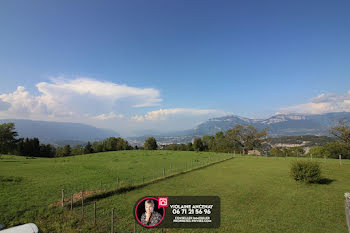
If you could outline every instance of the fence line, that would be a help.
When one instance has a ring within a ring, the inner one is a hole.
[[[217,157],[217,161],[213,161],[208,159],[208,162],[204,161],[194,160],[196,164],[189,169],[186,162],[183,167],[175,167],[171,166],[170,170],[163,167],[159,175],[155,170],[155,174],[148,176],[143,175],[140,177],[130,176],[127,178],[121,179],[118,175],[116,183],[108,183],[100,181],[99,185],[99,189],[89,189],[83,186],[79,193],[74,190],[67,192],[68,188],[63,190],[67,197],[70,192],[72,197],[64,198],[64,195],[62,191],[62,197],[60,203],[63,206],[70,202],[72,208],[79,205],[77,203],[80,201],[90,201],[101,197],[105,197],[110,196],[117,193],[121,193],[127,191],[147,185],[152,184],[166,178],[172,177],[178,175],[198,169],[234,158],[234,154],[231,155],[233,156],[227,157],[226,156],[222,159]],[[84,196],[84,200],[80,200],[83,198]]]
[[[165,174],[165,168],[163,168],[163,174],[145,183],[145,177],[146,176],[142,175],[141,182],[137,183],[135,181],[134,185],[126,186],[118,186],[120,180],[118,176],[117,183],[117,188],[113,190],[107,191],[99,190],[102,192],[91,196],[84,195],[84,191],[88,191],[82,187],[81,194],[81,205],[79,205],[79,200],[74,201],[74,194],[70,197],[72,198],[64,199],[64,191],[62,191],[62,200],[64,200],[60,204],[64,207],[66,202],[70,203],[70,212],[78,218],[79,218],[79,214],[73,210],[73,207],[81,207],[81,220],[83,224],[89,224],[95,227],[105,228],[108,233],[108,227],[112,233],[114,233],[118,227],[115,228],[115,220],[119,220],[115,218],[114,208],[107,210],[111,215],[106,214],[106,208],[98,211],[96,205],[96,200],[102,198],[120,193],[131,190],[143,187],[151,184],[156,183],[169,178],[184,174],[220,163],[234,158],[234,154],[230,157],[215,161],[209,160],[209,162],[200,163],[200,166],[191,168],[187,170],[187,162],[184,167],[186,169],[184,170],[180,168],[178,169],[171,168],[173,173],[169,172],[169,174]],[[93,201],[93,209],[88,208],[84,208],[84,204],[85,205]],[[137,224],[135,220],[134,226],[130,226],[130,228],[134,227],[134,232],[136,233],[137,229]],[[110,219],[109,223],[105,220],[109,218]],[[159,228],[159,232],[163,232],[163,230]],[[67,208],[63,208],[64,210]]]
[[[350,233],[350,193],[345,193],[345,209],[346,217],[348,228],[349,233]]]

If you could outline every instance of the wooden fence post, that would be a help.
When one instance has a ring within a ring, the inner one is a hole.
[[[94,202],[94,226],[96,226],[96,202]]]
[[[112,208],[112,212],[111,223],[111,233],[114,233],[114,208]]]
[[[62,207],[64,207],[64,189],[62,189]]]
[[[82,187],[82,192],[81,190],[82,194],[81,196],[82,196],[81,202],[82,204],[82,218],[84,218],[84,187]]]
[[[339,163],[341,167],[342,165],[342,157],[343,156],[339,155]]]
[[[73,198],[74,194],[72,194],[71,201],[71,211],[73,208]]]
[[[346,219],[348,227],[348,232],[350,233],[350,197],[347,196],[350,194],[346,193],[345,194],[345,211]]]

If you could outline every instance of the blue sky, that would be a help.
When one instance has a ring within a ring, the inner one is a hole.
[[[102,127],[111,127],[127,135],[134,130],[148,129],[169,130],[188,128],[210,117],[232,114],[248,117],[264,118],[279,112],[322,113],[332,111],[350,111],[350,4],[349,0],[339,1],[179,1],[22,1],[0,1],[0,118],[20,118],[83,122]],[[106,94],[96,90],[96,85],[103,89],[109,85],[115,88]],[[86,92],[79,91],[79,86],[86,86]]]

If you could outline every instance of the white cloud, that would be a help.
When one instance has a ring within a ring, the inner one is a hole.
[[[221,111],[213,109],[203,109],[183,108],[173,108],[171,109],[161,109],[149,112],[146,114],[142,116],[138,115],[132,117],[131,120],[137,121],[141,122],[146,120],[153,121],[164,120],[168,119],[169,116],[173,116],[177,115],[184,116],[208,115],[211,114],[222,115],[226,114],[222,111]]]
[[[100,120],[104,120],[119,119],[123,119],[124,117],[124,115],[123,114],[119,114],[117,115],[113,112],[108,113],[110,114],[103,114],[93,117],[95,119]]]
[[[143,116],[137,115],[131,117],[131,121],[139,122],[143,122],[145,120]]]
[[[48,110],[46,104],[44,103],[40,97],[41,96],[33,96],[28,92],[27,92],[23,86],[18,86],[16,90],[12,93],[6,94],[1,94],[0,96],[0,100],[6,103],[10,106],[5,111],[1,111],[7,116],[16,116],[21,117],[30,115],[35,116],[46,114],[47,116]]]
[[[35,85],[37,89],[35,94],[28,91],[22,86],[18,86],[16,90],[10,93],[0,93],[0,118],[14,118],[38,120],[70,122],[76,122],[88,124],[101,128],[106,128],[115,130],[125,136],[137,130],[147,130],[170,131],[188,129],[193,127],[197,124],[210,118],[225,115],[226,113],[222,111],[210,109],[176,108],[164,109],[160,109],[144,113],[145,110],[139,107],[144,107],[157,106],[162,101],[159,90],[152,88],[140,88],[117,84],[109,82],[104,82],[86,78],[78,78],[70,80],[62,78],[57,78],[47,82],[40,82]]]
[[[287,107],[281,108],[282,113],[283,112],[301,113],[312,114],[319,114],[331,112],[350,112],[350,91],[347,92],[347,93],[343,95],[329,94],[322,94],[315,97],[310,100],[310,102],[303,104]]]
[[[69,80],[62,78],[55,78],[57,79],[52,79],[53,83],[41,82],[36,85],[39,91],[47,95],[57,94],[64,93],[74,93],[82,96],[86,96],[86,95],[98,97],[115,101],[125,98],[128,98],[133,100],[132,106],[135,107],[154,106],[163,100],[160,99],[160,94],[158,90],[151,88],[138,88],[132,87],[125,85],[116,84],[111,82],[103,82],[87,78],[78,78],[73,80]]]
[[[66,119],[78,118],[82,116],[95,116],[94,119],[103,120],[118,118],[122,118],[118,108],[129,108],[151,106],[158,105],[161,100],[159,91],[153,88],[139,88],[116,84],[111,82],[103,82],[87,78],[77,78],[72,80],[68,80],[63,78],[51,79],[51,82],[41,82],[36,85],[40,95],[32,95],[22,86],[18,86],[14,92],[0,95],[0,101],[10,106],[5,109],[0,109],[0,117],[10,117],[36,119],[49,119],[54,120],[68,118]]]

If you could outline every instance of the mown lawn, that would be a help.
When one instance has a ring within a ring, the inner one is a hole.
[[[79,192],[83,185],[84,190],[95,190],[100,189],[101,181],[103,190],[111,190],[116,188],[118,178],[120,185],[132,182],[133,184],[142,182],[142,176],[144,176],[146,182],[154,178],[163,176],[163,168],[165,168],[166,174],[178,172],[190,167],[199,166],[207,163],[210,156],[212,160],[222,159],[231,156],[227,154],[166,151],[115,151],[77,156],[51,159],[44,158],[28,159],[24,157],[2,155],[0,162],[0,223],[6,227],[32,220],[36,216],[38,211],[52,203],[60,200],[61,196],[61,189],[65,189],[66,196],[68,197],[73,193]]]
[[[343,161],[343,166],[339,166],[338,160],[318,160],[322,165],[323,177],[328,179],[327,184],[318,184],[306,185],[297,183],[289,177],[289,169],[290,163],[294,158],[272,158],[248,156],[244,156],[162,181],[139,189],[97,200],[98,212],[98,227],[94,228],[92,224],[93,202],[87,203],[85,210],[85,222],[79,221],[79,216],[82,210],[77,207],[71,216],[68,210],[63,214],[57,213],[37,220],[44,232],[110,232],[110,211],[114,207],[116,219],[115,228],[116,232],[133,232],[134,221],[133,216],[133,208],[137,200],[145,196],[205,195],[218,195],[221,199],[221,227],[217,229],[166,229],[165,232],[254,232],[259,233],[266,232],[286,232],[295,233],[299,232],[312,233],[328,232],[333,233],[347,233],[347,227],[344,208],[344,192],[350,192],[350,161]],[[149,230],[138,226],[137,232],[160,232],[160,230]],[[56,212],[63,212],[56,208]],[[65,219],[63,224],[58,223]],[[52,227],[54,220],[56,224]]]

